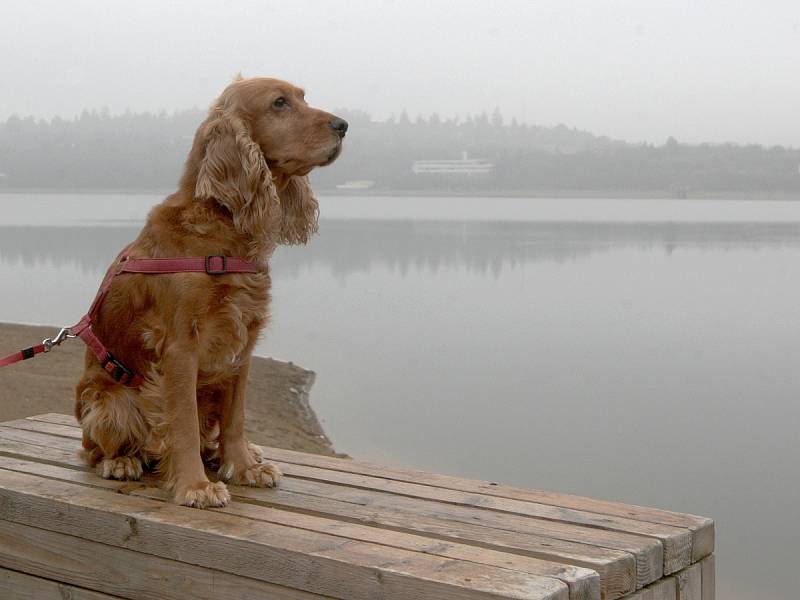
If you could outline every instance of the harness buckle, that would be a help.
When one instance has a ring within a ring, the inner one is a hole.
[[[131,381],[134,377],[134,373],[123,365],[110,351],[107,351],[106,357],[106,361],[102,364],[102,368],[116,381],[125,384]]]
[[[210,275],[214,275],[225,274],[227,271],[227,258],[225,255],[218,254],[214,255],[209,255],[205,256],[205,272]],[[221,259],[222,263],[222,269],[216,269],[212,268],[211,264],[211,260],[217,258]]]
[[[47,338],[43,340],[42,344],[44,347],[44,352],[49,352],[55,346],[60,345],[65,339],[74,338],[78,335],[73,334],[70,328],[62,328],[57,335],[53,338]]]

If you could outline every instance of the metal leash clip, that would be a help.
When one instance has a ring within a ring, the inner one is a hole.
[[[70,328],[62,328],[57,335],[53,338],[48,338],[44,339],[42,343],[44,347],[44,352],[49,352],[53,347],[61,344],[65,339],[78,337],[74,334],[72,334]]]

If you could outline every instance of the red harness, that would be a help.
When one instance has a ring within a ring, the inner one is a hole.
[[[118,267],[106,275],[88,312],[75,326],[62,329],[54,339],[46,339],[40,344],[22,350],[0,360],[0,367],[31,358],[40,353],[47,352],[68,338],[80,337],[97,357],[103,368],[114,380],[132,387],[137,387],[144,381],[143,377],[124,366],[104,345],[92,331],[92,322],[108,292],[115,277],[125,273],[156,274],[193,272],[206,273],[210,275],[221,275],[229,273],[257,273],[261,270],[253,263],[238,257],[229,257],[222,255],[210,255],[202,257],[154,258],[130,258],[126,253],[127,247],[118,258]]]

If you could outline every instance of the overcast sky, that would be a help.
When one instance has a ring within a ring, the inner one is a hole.
[[[554,125],[560,123],[630,141],[662,142],[670,134],[682,141],[729,141],[800,146],[800,0],[706,1],[447,1],[261,1],[257,2],[21,0],[3,3],[0,45],[0,120],[12,114],[71,117],[85,108],[107,107],[113,112],[206,107],[238,70],[247,75],[274,75],[305,86],[311,103],[326,108],[362,108],[379,120],[406,108],[412,117],[419,113],[463,117],[499,106],[504,115],[535,124]]]

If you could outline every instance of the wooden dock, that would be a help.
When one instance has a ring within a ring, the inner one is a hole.
[[[0,424],[0,598],[99,600],[111,598],[238,600],[248,598],[286,600],[337,599],[476,599],[580,600],[626,598],[633,600],[714,600],[714,523],[706,518],[550,492],[538,491],[265,447],[265,456],[280,465],[286,476],[279,490],[229,486],[235,501],[227,508],[204,511],[172,505],[152,481],[128,483],[100,479],[79,459],[80,430],[71,416],[46,414]]]

